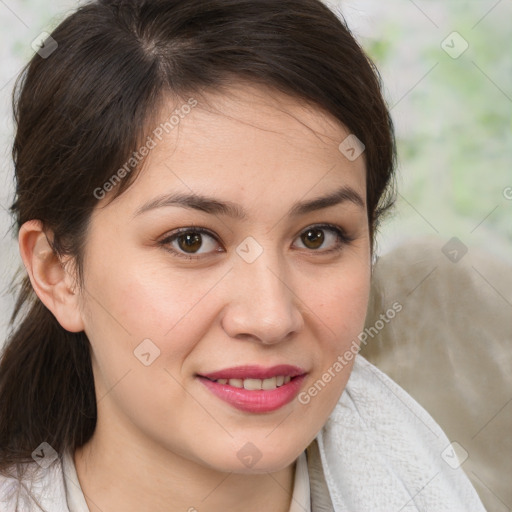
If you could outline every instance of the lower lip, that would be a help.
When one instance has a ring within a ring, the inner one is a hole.
[[[306,376],[305,374],[291,378],[290,382],[272,390],[247,390],[243,388],[238,388],[225,384],[221,384],[200,376],[198,378],[214,395],[240,410],[252,413],[262,413],[274,411],[290,403],[297,395]]]

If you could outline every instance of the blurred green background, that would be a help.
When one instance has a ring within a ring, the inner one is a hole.
[[[512,261],[512,190],[512,180],[512,1],[428,1],[392,0],[387,2],[367,1],[348,1],[333,5],[340,10],[381,72],[388,101],[396,127],[399,157],[399,195],[395,215],[383,227],[379,245],[383,251],[412,237],[435,233],[447,239],[456,236],[469,247],[480,247]],[[463,54],[450,56],[444,48],[462,51],[467,46]]]

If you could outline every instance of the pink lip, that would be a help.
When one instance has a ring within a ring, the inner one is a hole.
[[[214,395],[238,409],[246,412],[257,413],[271,412],[280,408],[289,403],[295,398],[299,391],[306,374],[305,370],[296,366],[283,364],[265,368],[261,366],[251,365],[228,368],[198,376],[200,380]],[[268,379],[277,376],[291,376],[290,382],[272,390],[247,390],[220,383],[213,381],[220,379]]]

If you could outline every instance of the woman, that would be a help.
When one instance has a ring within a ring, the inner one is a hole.
[[[357,354],[369,298],[374,235],[381,216],[393,203],[394,140],[390,118],[382,98],[377,73],[342,22],[318,0],[155,0],[100,1],[83,6],[62,22],[28,66],[15,94],[16,136],[13,149],[17,184],[14,212],[22,258],[27,271],[14,314],[25,313],[5,346],[0,367],[1,510],[95,511],[197,511],[484,510],[462,470],[449,468],[440,453],[450,443],[430,416],[402,390]]]

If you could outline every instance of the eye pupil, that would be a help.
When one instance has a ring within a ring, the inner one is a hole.
[[[302,238],[305,246],[312,249],[316,249],[322,246],[324,239],[324,234],[323,230],[319,229],[308,229]],[[313,245],[308,245],[311,243]]]
[[[186,252],[196,252],[202,246],[201,236],[198,232],[193,234],[187,234],[178,236],[178,241],[180,248]]]

